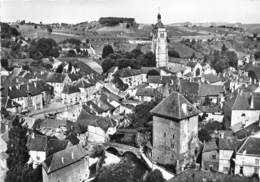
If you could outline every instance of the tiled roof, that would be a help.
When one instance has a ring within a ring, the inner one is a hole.
[[[64,86],[62,92],[62,93],[67,94],[71,94],[75,93],[80,92],[79,88],[75,85],[71,85],[67,84],[65,85]]]
[[[242,142],[238,140],[234,137],[227,137],[225,138],[219,138],[219,150],[237,150],[239,146],[240,146]]]
[[[47,173],[48,174],[55,171],[67,166],[71,164],[81,160],[83,158],[88,155],[88,153],[84,148],[79,145],[75,145],[58,152],[57,152],[50,156],[44,161],[43,166],[43,167]]]
[[[243,154],[255,155],[260,156],[260,138],[252,137],[248,137],[239,149],[238,152],[238,153]]]
[[[26,84],[14,86],[7,88],[6,88],[4,93],[2,93],[3,96],[7,96],[8,95],[11,99],[23,97],[27,97],[29,95],[33,96],[38,95],[39,95],[43,92],[51,93],[53,87],[49,85],[42,81],[36,81],[34,82],[33,82]]]
[[[199,88],[199,84],[195,82],[190,82],[186,80],[180,80],[180,93],[185,94],[197,96],[198,94]]]
[[[232,110],[250,110],[248,109],[256,110],[260,110],[260,94],[254,93],[253,96],[253,108],[250,108],[250,104],[252,97],[250,93],[240,92],[237,96],[232,107]]]
[[[160,94],[156,89],[150,88],[139,88],[138,90],[137,88],[136,96],[144,96],[155,97],[160,95]]]
[[[75,81],[80,79],[82,76],[81,74],[77,73],[78,74],[73,73],[69,73],[68,76],[71,80],[71,81]]]
[[[75,134],[71,133],[69,133],[66,138],[68,140],[73,144],[71,145],[75,145],[79,143],[79,140]]]
[[[28,150],[35,151],[47,151],[47,136],[41,135],[32,134],[32,135],[28,137],[27,146]]]
[[[37,129],[42,128],[50,128],[52,129],[62,127],[66,127],[66,121],[64,120],[48,119],[48,118],[46,119],[40,119],[35,122],[33,128]]]
[[[192,67],[190,68],[194,68],[197,64],[197,62],[193,62],[189,61],[187,64],[187,66]]]
[[[207,96],[216,95],[223,94],[224,92],[224,90],[222,86],[215,85],[203,84],[199,86],[198,95],[198,96],[202,97]]]
[[[163,100],[154,108],[151,111],[152,114],[157,115],[163,117],[174,119],[181,120],[185,118],[191,117],[195,115],[199,114],[200,111],[193,106],[184,96],[177,92],[172,92],[168,97]]]
[[[65,149],[66,148],[67,148],[69,141],[70,140],[65,140],[53,139],[49,139],[47,143],[47,156],[52,155],[52,154]]]
[[[52,72],[49,72],[46,78],[46,82],[57,83],[63,83],[64,80],[66,75],[64,74]]]
[[[107,131],[108,128],[111,127],[115,126],[116,122],[110,119],[111,118],[106,118],[90,114],[83,110],[82,110],[77,120],[77,125],[83,128],[87,129],[89,125],[102,128],[105,131]]]
[[[218,150],[218,148],[216,142],[217,141],[212,141],[214,140],[207,142],[204,144],[203,152],[208,152],[216,150]]]
[[[216,75],[212,74],[205,74],[201,77],[205,78],[205,80],[206,80],[210,83],[215,83],[221,81],[222,81],[222,79]]]
[[[94,83],[88,80],[84,79],[82,79],[78,80],[78,81],[75,85],[79,88],[88,88],[95,85]]]
[[[247,137],[256,132],[259,132],[260,130],[260,128],[259,121],[257,121],[249,125],[244,128],[243,128],[235,133],[235,136],[240,139],[246,138]]]
[[[123,69],[118,70],[115,74],[119,76],[120,77],[129,77],[139,75],[144,73],[140,70],[138,69],[123,68]]]

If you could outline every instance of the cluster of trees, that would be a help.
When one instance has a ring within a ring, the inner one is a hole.
[[[13,36],[19,36],[20,34],[16,28],[10,26],[6,23],[1,23],[0,21],[1,29],[1,36],[2,40],[4,38],[11,38]]]
[[[102,56],[104,59],[104,60],[101,65],[104,73],[105,73],[111,68],[114,66],[118,66],[120,70],[121,69],[126,67],[130,67],[134,69],[139,69],[142,67],[155,67],[156,65],[155,55],[151,52],[149,52],[145,54],[138,48],[135,49],[130,52],[125,52],[119,51],[115,53],[111,45],[106,45],[103,49]]]
[[[168,55],[169,57],[180,58],[180,56],[178,52],[176,50],[172,49],[170,50],[168,50]]]
[[[216,50],[212,52],[208,55],[204,57],[204,61],[207,62],[209,62],[214,69],[215,69],[217,73],[221,73],[226,69],[229,67],[232,67],[237,68],[238,58],[236,52],[229,50],[228,49],[225,45],[224,43],[221,50],[221,51]]]
[[[202,126],[198,133],[198,137],[200,141],[205,142],[203,141],[207,142],[211,140],[211,134],[214,133],[215,129],[216,131],[221,130],[223,129],[223,125],[220,123],[216,121],[212,122],[210,122]]]
[[[143,127],[147,124],[146,123],[152,120],[152,113],[151,115],[150,110],[154,108],[159,102],[159,100],[157,101],[145,102],[136,106],[134,110],[134,113],[130,115],[131,120],[132,122],[131,126],[134,128]]]
[[[79,47],[81,43],[82,42],[78,39],[72,38],[70,38],[65,40],[61,43],[66,44],[70,44],[76,46],[74,47]]]
[[[254,56],[256,60],[260,59],[260,51],[256,51],[254,55]]]
[[[28,151],[26,146],[27,140],[27,134],[28,130],[25,126],[24,128],[22,121],[21,123],[18,117],[17,117],[13,120],[12,125],[12,127],[9,132],[9,139],[6,153],[10,156],[8,157],[7,162],[7,166],[9,170],[7,172],[5,180],[7,182],[41,182],[42,180],[41,166],[37,166],[39,167],[33,170],[32,166],[28,166],[27,162],[29,158],[29,156]]]
[[[135,22],[135,19],[133,18],[113,17],[102,17],[99,19],[99,23],[103,25],[110,26],[114,26],[119,24],[120,23],[127,23],[130,27],[130,25],[133,26]]]
[[[59,55],[60,48],[59,47],[55,40],[47,38],[42,38],[38,40],[33,40],[29,48],[29,57],[35,59],[39,59],[47,57],[58,57]]]

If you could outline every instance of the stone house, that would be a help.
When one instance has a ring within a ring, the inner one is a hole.
[[[219,158],[218,147],[216,141],[212,140],[213,141],[205,142],[204,145],[202,152],[202,169],[207,170],[212,170],[217,171],[219,166]]]
[[[158,163],[163,164],[174,165],[177,171],[182,170],[185,166],[193,161],[197,152],[196,153],[197,145],[198,123],[198,116],[199,112],[184,96],[177,92],[172,92],[169,96],[160,102],[155,108],[151,110],[153,117],[153,141],[152,156],[152,160]]]
[[[30,110],[30,111],[42,109],[43,108],[45,104],[49,103],[51,98],[52,92],[52,87],[49,85],[45,83],[40,81],[35,81],[37,82],[33,82],[21,85],[11,86],[7,88],[6,89],[4,94],[3,92],[3,95],[11,99],[20,105],[21,105],[22,110]]]
[[[238,174],[246,176],[251,176],[254,174],[258,174],[259,177],[260,175],[260,138],[251,136],[246,139],[236,153],[235,164],[235,174]]]
[[[83,133],[87,132],[87,140],[91,142],[100,143],[104,143],[108,141],[109,141],[109,135],[113,135],[116,131],[116,129],[117,123],[113,120],[109,118],[106,118],[90,114],[84,110],[82,110],[78,118],[76,123],[76,127],[77,133]]]
[[[81,103],[82,101],[82,100],[79,88],[77,86],[73,85],[65,84],[62,91],[61,95],[62,103],[67,104],[74,104]]]
[[[141,71],[143,70],[127,68],[122,68],[124,69],[121,69],[117,71],[116,71],[115,75],[119,76],[120,79],[126,84],[130,87],[133,87],[141,84],[147,82],[146,74],[143,72]]]
[[[250,93],[244,92],[240,90],[238,94],[236,96],[234,100],[233,104],[231,104],[231,110],[232,108],[231,115],[231,127],[233,127],[236,125],[240,124],[240,123],[245,127],[259,120],[260,112],[260,98],[258,94],[254,93]]]
[[[81,182],[82,181],[86,181],[89,177],[89,169],[88,152],[83,148],[79,145],[75,145],[55,153],[47,158],[44,162],[42,166],[42,172],[43,182],[66,182],[77,181]]]
[[[232,134],[227,136],[223,133],[222,133],[219,138],[219,160],[218,165],[219,163],[218,171],[227,174],[234,173],[234,167],[235,167],[233,159],[235,158],[235,153],[242,142],[234,137]]]

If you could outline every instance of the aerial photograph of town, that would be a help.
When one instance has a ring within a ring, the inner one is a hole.
[[[1,65],[0,104],[1,108],[0,127],[0,182],[260,182],[260,0],[0,0],[0,53]]]

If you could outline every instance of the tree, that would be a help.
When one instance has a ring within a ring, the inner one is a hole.
[[[76,54],[74,50],[69,50],[66,55],[68,57],[76,57]]]
[[[136,106],[134,110],[134,113],[130,116],[132,121],[132,127],[134,128],[143,127],[147,122],[152,120],[152,116],[150,112],[150,110],[154,108],[158,103],[158,101],[153,101],[149,102],[145,102]]]
[[[160,76],[160,74],[157,70],[153,69],[147,72],[147,76]]]
[[[22,122],[20,122],[18,117],[17,117],[13,120],[12,125],[12,127],[9,132],[9,139],[6,152],[9,156],[7,160],[7,166],[9,170],[6,177],[5,181],[8,182],[20,181],[24,181],[23,179],[25,174],[24,173],[25,165],[29,158],[29,156],[28,151],[26,146],[27,140],[27,128],[24,127]]]
[[[228,49],[224,43],[221,48],[221,52],[224,53],[228,50]]]
[[[59,49],[58,45],[55,40],[46,38],[42,38],[37,41],[35,39],[31,44],[30,48],[29,49],[29,56],[34,59],[39,59],[49,57],[58,57],[59,55]]]
[[[156,169],[152,171],[147,175],[147,176],[145,180],[145,182],[165,182],[165,179],[164,179],[162,174],[160,170]]]
[[[63,66],[64,68],[63,64],[61,64],[57,67],[56,72],[57,73],[62,73],[63,71]]]
[[[259,59],[260,59],[260,51],[256,51],[254,55],[254,56],[256,60]]]
[[[233,51],[226,51],[226,55],[228,60],[229,66],[234,67],[236,68],[238,63],[238,59],[237,54]]]
[[[9,63],[8,65],[8,59],[6,59],[2,58],[1,61],[1,66],[5,68],[5,69],[8,68]]]
[[[113,53],[114,53],[113,47],[112,46],[108,44],[109,45],[105,45],[102,52],[102,58],[105,58],[109,55]]]
[[[169,49],[168,54],[169,57],[180,58],[180,56],[178,52],[174,50],[170,50]]]
[[[115,65],[115,61],[110,58],[106,58],[101,64],[103,71],[103,73],[105,73],[111,68]]]
[[[47,27],[47,31],[48,33],[52,33],[52,28],[49,24]]]
[[[211,140],[211,137],[207,129],[201,128],[203,129],[200,129],[198,133],[198,137],[200,141],[205,142],[203,141],[207,142]]]
[[[149,52],[144,55],[144,59],[141,63],[142,66],[147,67],[155,67],[156,65],[156,59],[154,53],[150,51],[151,52]]]

